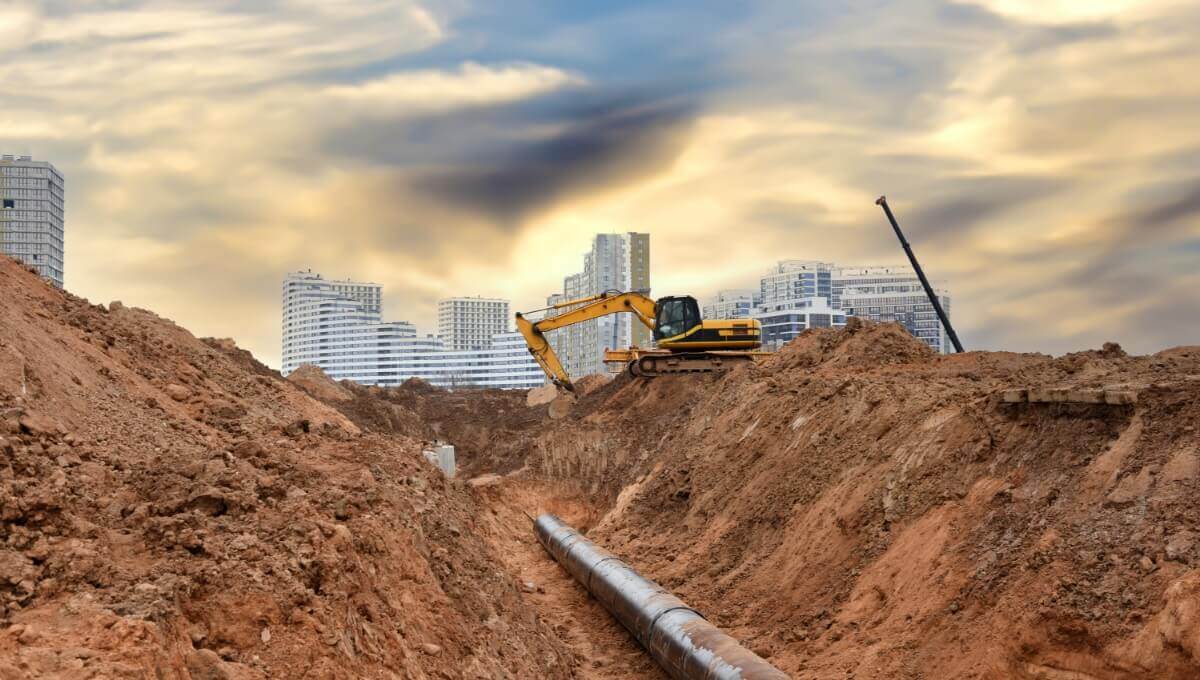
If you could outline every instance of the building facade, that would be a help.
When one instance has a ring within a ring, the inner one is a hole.
[[[419,334],[413,324],[406,322],[383,322],[381,316],[381,288],[378,284],[349,281],[328,281],[312,271],[289,273],[284,279],[282,294],[282,373],[286,376],[303,364],[317,365],[334,380],[349,380],[368,385],[397,386],[413,376],[437,386],[453,389],[490,387],[504,389],[527,389],[545,383],[545,376],[528,351],[521,335],[507,332],[493,335],[484,349],[451,350],[436,336]]]
[[[847,314],[830,306],[827,297],[805,297],[783,301],[779,301],[761,305],[753,312],[752,317],[760,321],[762,328],[762,341],[765,349],[777,350],[806,330],[813,328],[839,328],[845,326]]]
[[[591,249],[584,256],[583,271],[564,277],[563,291],[547,297],[548,304],[596,295],[608,291],[639,291],[650,295],[650,250],[649,233],[595,234]],[[552,331],[547,337],[567,372],[574,378],[607,371],[603,359],[605,350],[623,348],[633,345],[648,347],[653,343],[653,334],[630,314],[614,314]]]
[[[809,298],[823,297],[827,299],[831,297],[833,264],[815,261],[799,260],[785,260],[779,262],[760,279],[760,304],[768,305]]]
[[[539,387],[547,381],[545,374],[531,356],[524,338],[517,331],[498,333],[492,337],[487,348],[476,350],[446,350],[435,358],[442,365],[429,367],[416,375],[436,385],[453,389],[473,388],[524,389]]]
[[[762,277],[750,316],[762,322],[764,347],[776,349],[808,328],[842,327],[847,317],[853,316],[877,322],[899,322],[919,339],[942,353],[950,351],[949,340],[915,273],[909,267],[897,265],[854,267],[839,267],[831,263],[801,260],[785,260],[778,263]],[[723,315],[737,312],[738,295],[729,295],[729,303],[714,302],[705,307],[706,318],[737,318]],[[943,288],[934,287],[944,308],[950,314],[950,294]]]
[[[64,280],[64,246],[65,186],[63,177],[53,165],[47,162],[35,161],[29,156],[17,156],[0,154],[0,251],[30,266],[56,286],[62,289]]]
[[[490,347],[493,336],[510,331],[510,304],[508,300],[492,298],[470,297],[456,297],[438,300],[438,335],[449,349],[460,350],[481,350]]]
[[[899,322],[913,335],[940,353],[948,353],[953,350],[949,338],[915,273],[908,267],[889,265],[885,266],[853,267],[842,268],[835,272],[833,294],[836,305],[845,311],[847,315],[878,322]],[[951,314],[951,297],[943,286],[934,285],[934,291],[947,315]]]
[[[907,291],[907,284],[914,282],[919,284],[919,280],[911,268],[903,265],[873,265],[869,266],[839,267],[834,270],[831,291],[831,304],[836,307],[840,307],[842,292],[848,287],[881,286],[876,292],[890,292],[888,286],[901,285]]]
[[[719,292],[703,304],[702,315],[703,319],[739,319],[750,318],[754,310],[761,302],[759,291],[747,289],[726,289]]]
[[[784,260],[778,262],[761,277],[756,303],[750,315],[762,323],[762,338],[764,349],[778,349],[808,328],[822,328],[845,326],[845,314],[831,307],[829,301],[831,295],[833,264],[819,261],[801,260]]]

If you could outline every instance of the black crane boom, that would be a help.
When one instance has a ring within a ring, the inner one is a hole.
[[[886,200],[885,195],[877,199],[876,204],[882,207],[922,285],[940,321],[958,354],[964,351],[963,347],[951,324],[949,319],[932,287],[924,273],[910,245],[905,237]]]

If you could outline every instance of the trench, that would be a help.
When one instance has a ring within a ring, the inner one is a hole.
[[[576,677],[587,680],[669,680],[667,676],[621,625],[581,586],[547,554],[537,540],[528,516],[550,510],[578,527],[590,527],[602,516],[604,508],[543,483],[506,479],[503,483],[479,489],[479,499],[489,510],[483,521],[487,538],[506,570],[522,583],[526,600],[555,635],[568,646],[577,660]]]

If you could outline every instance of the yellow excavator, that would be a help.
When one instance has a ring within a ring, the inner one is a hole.
[[[570,378],[545,335],[550,331],[611,314],[629,313],[653,332],[656,348],[609,349],[606,353],[605,362],[623,362],[634,377],[727,370],[766,355],[755,350],[761,347],[761,324],[756,319],[703,320],[696,299],[690,296],[675,296],[652,299],[643,291],[609,291],[598,295],[558,303],[542,309],[516,314],[517,327],[524,337],[531,353],[553,383],[566,390],[574,391]],[[554,312],[537,321],[531,321],[525,316],[536,312]]]

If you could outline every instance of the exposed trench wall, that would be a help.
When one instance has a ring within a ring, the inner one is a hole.
[[[1183,348],[1157,357],[1128,358],[1114,348],[1055,359],[1038,355],[976,354],[936,359],[885,326],[855,332],[818,334],[800,340],[767,365],[726,375],[630,383],[539,435],[530,446],[529,473],[563,485],[563,494],[581,488],[605,506],[590,534],[798,677],[847,677],[962,677],[1185,678],[1200,673],[1197,619],[1198,440],[1194,424],[1200,414],[1200,352]],[[1102,386],[1107,384],[1141,385],[1138,406],[1002,404],[999,395],[1005,387],[1051,385]]]

